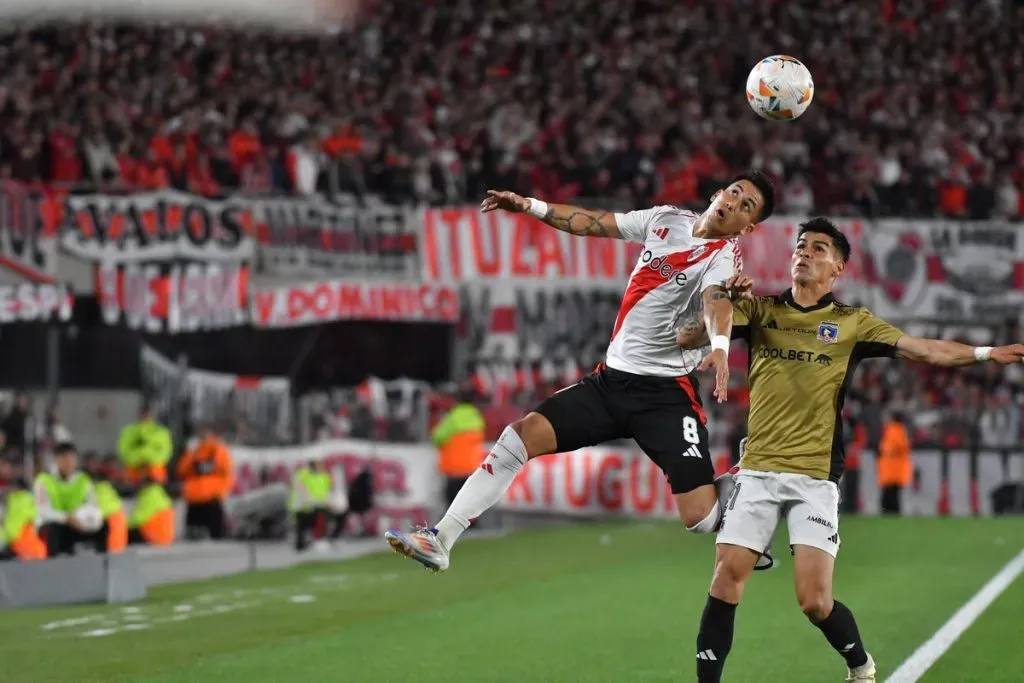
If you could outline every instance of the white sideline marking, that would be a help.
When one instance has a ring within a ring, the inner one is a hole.
[[[926,672],[1009,586],[1024,572],[1024,550],[1022,550],[994,576],[966,603],[928,640],[924,643],[887,678],[885,683],[915,683],[921,679]]]

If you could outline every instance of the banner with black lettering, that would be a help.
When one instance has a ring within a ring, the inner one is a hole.
[[[459,333],[467,360],[471,362],[506,361],[533,361],[574,359],[579,365],[592,367],[603,358],[618,310],[623,286],[617,282],[598,281],[590,284],[522,279],[510,279],[502,282],[479,282],[463,285],[460,289],[462,320]]]
[[[96,267],[95,291],[105,323],[112,324],[123,322],[131,328],[151,333],[167,332],[172,333],[214,330],[247,324],[248,318],[250,269],[247,265],[235,263],[209,263],[172,261],[153,263],[101,264]]]
[[[158,191],[121,196],[101,194],[67,196],[51,219],[60,219],[60,247],[65,253],[89,261],[112,263],[165,261],[179,259],[209,261],[250,261],[254,253],[253,228],[251,210],[243,203],[205,198],[175,191]]]
[[[373,202],[362,205],[334,203],[318,197],[301,198],[249,199],[246,204],[252,212],[260,245],[258,266],[261,272],[271,274],[308,276],[312,274],[335,276],[341,272],[349,276],[368,274],[398,278],[418,279],[419,269],[418,240],[421,212],[416,209]]]

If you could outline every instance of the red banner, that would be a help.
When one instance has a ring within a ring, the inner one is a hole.
[[[251,319],[254,325],[265,327],[284,327],[315,324],[339,320],[363,320],[423,322],[427,321],[455,323],[459,318],[459,296],[453,288],[428,284],[374,284],[339,281],[290,285],[253,294]]]
[[[483,214],[475,207],[424,209],[422,249],[425,279],[430,281],[519,278],[538,279],[565,279],[626,281],[642,249],[641,245],[620,240],[582,238],[558,231],[529,216],[502,212]]]
[[[661,470],[642,453],[632,448],[616,449],[605,445],[567,453],[556,454],[533,460],[521,471],[500,504],[502,509],[522,512],[533,511],[579,516],[622,516],[636,518],[671,518],[677,515],[673,496]]]

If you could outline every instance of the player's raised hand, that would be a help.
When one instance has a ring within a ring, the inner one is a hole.
[[[1024,362],[1024,344],[1012,344],[993,348],[989,355],[989,360],[1002,365]]]
[[[744,273],[737,273],[729,278],[724,285],[730,296],[733,301],[740,299],[754,299],[754,295],[753,291],[754,285],[754,279]]]
[[[703,359],[699,369],[703,371],[714,369],[716,377],[716,385],[713,394],[720,404],[727,400],[729,376],[729,367],[727,353],[721,349],[716,349]]]
[[[511,212],[524,212],[529,208],[530,204],[528,199],[518,194],[508,191],[502,191],[488,190],[487,195],[481,203],[481,211],[485,213],[500,209]]]

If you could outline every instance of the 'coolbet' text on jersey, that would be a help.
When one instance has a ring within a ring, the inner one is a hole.
[[[682,350],[676,340],[676,330],[683,316],[698,315],[702,306],[701,293],[710,286],[721,285],[740,268],[739,250],[734,239],[703,239],[692,235],[698,214],[671,206],[658,206],[615,215],[620,234],[625,239],[643,244],[644,249],[632,273],[621,303],[606,355],[606,363],[609,367],[638,375],[676,377],[687,375],[697,369],[703,357],[702,350]]]
[[[739,301],[734,306],[733,338],[747,339],[750,356],[750,402],[746,448],[740,465],[742,469],[766,472],[803,474],[818,479],[838,481],[843,472],[844,454],[841,413],[847,388],[859,360],[874,357],[893,357],[902,331],[876,317],[865,308],[842,305],[830,294],[806,309],[795,303],[790,290],[780,295]]]

